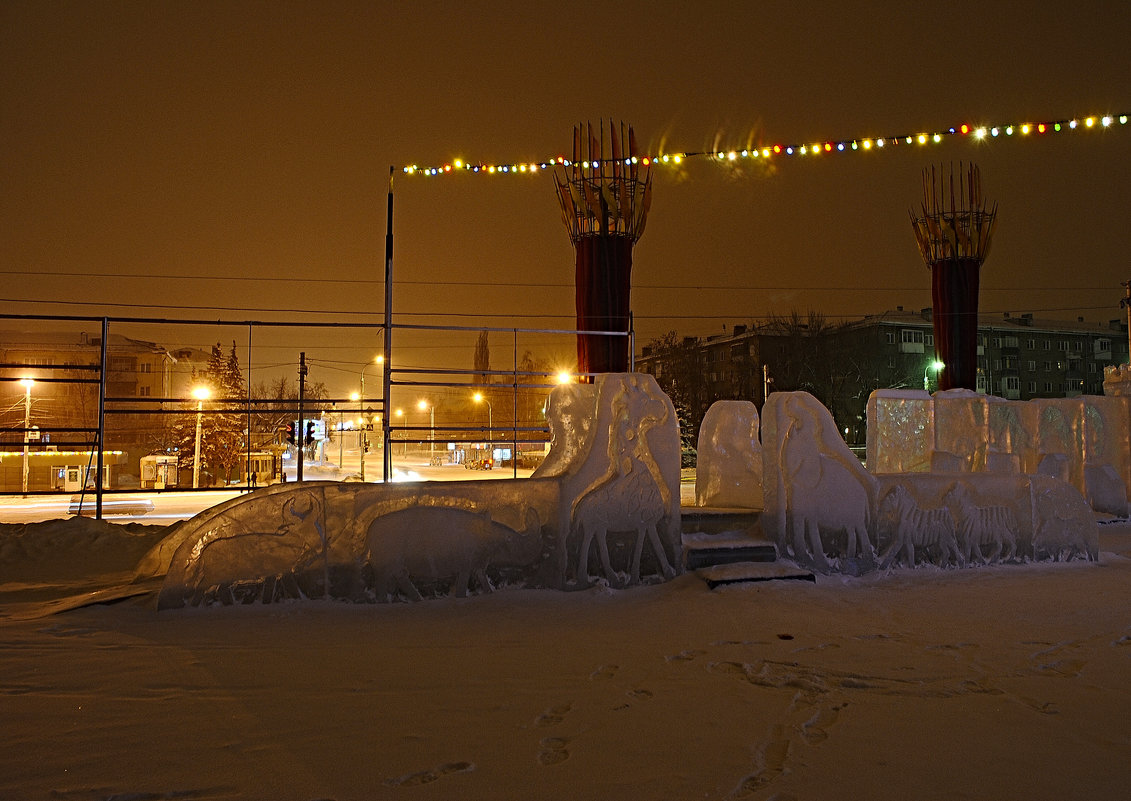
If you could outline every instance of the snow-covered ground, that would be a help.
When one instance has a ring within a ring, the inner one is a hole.
[[[618,591],[600,588],[574,593],[501,589],[493,594],[386,606],[307,602],[155,612],[152,584],[126,600],[63,611],[70,596],[128,583],[133,565],[164,530],[76,520],[0,529],[0,798],[7,799],[580,799],[1005,799],[1126,798],[1131,745],[1131,525],[1124,521],[1101,526],[1102,562],[996,566],[962,570],[919,569],[864,576],[730,585],[712,591],[693,573],[661,585]]]

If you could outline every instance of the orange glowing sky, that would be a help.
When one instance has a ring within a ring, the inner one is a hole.
[[[1033,2],[1011,10],[994,3],[639,3],[103,2],[5,2],[0,9],[0,250],[4,308],[15,313],[186,316],[228,319],[367,319],[382,309],[386,195],[390,167],[463,158],[483,161],[534,160],[569,150],[574,123],[612,118],[633,124],[642,147],[692,150],[927,130],[960,122],[1022,121],[1131,111],[1131,5],[1106,2]],[[929,282],[907,220],[925,165],[976,160],[986,194],[1000,205],[997,236],[983,275],[981,309],[1103,321],[1119,317],[1120,282],[1128,279],[1131,125],[1093,135],[1034,138],[777,162],[775,169],[728,170],[706,161],[656,173],[651,220],[635,252],[633,306],[640,341],[669,330],[702,335],[767,314],[811,309],[847,316],[930,305]],[[570,327],[573,313],[573,257],[548,176],[422,178],[397,175],[395,225],[398,320],[471,324],[463,313],[503,326]]]

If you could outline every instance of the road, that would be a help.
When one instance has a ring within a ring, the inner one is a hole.
[[[103,495],[103,518],[110,522],[123,523],[133,522],[157,525],[168,525],[191,517],[203,510],[249,491],[245,485],[228,488],[193,491],[159,491],[116,492]],[[56,495],[0,496],[0,523],[27,523],[66,518],[78,512],[79,494],[66,493]],[[462,465],[446,464],[437,466],[411,459],[393,463],[393,482],[420,481],[510,479],[517,475],[511,467],[486,471],[465,469]],[[342,470],[334,463],[306,463],[304,467],[304,480],[339,480],[347,475],[357,476],[353,471]],[[82,500],[82,514],[93,516],[96,499],[89,492]],[[528,478],[533,471],[529,469],[518,469],[517,478]],[[377,464],[377,477],[367,470],[371,483],[379,483],[380,464]],[[288,467],[288,481],[295,481],[295,468]]]

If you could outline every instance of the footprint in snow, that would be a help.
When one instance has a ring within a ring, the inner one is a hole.
[[[385,785],[395,787],[405,787],[421,785],[433,782],[448,774],[468,772],[474,770],[474,764],[466,761],[461,761],[450,763],[446,763],[437,767],[404,775],[399,777],[387,779]]]

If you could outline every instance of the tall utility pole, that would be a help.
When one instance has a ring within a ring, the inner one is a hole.
[[[392,366],[391,357],[391,333],[393,274],[393,185],[394,167],[390,165],[387,207],[386,246],[385,251],[384,323],[383,360],[385,366],[383,380],[382,401],[385,407],[383,418],[383,481],[387,484],[391,478],[392,467],[391,458],[391,426],[389,410]]]
[[[305,385],[305,379],[308,371],[305,361],[305,352],[300,352],[300,361],[298,373],[299,390],[298,397],[298,423],[296,429],[296,458],[297,462],[296,479],[299,483],[303,481],[303,471],[305,440],[305,430],[303,408]]]
[[[30,426],[31,394],[31,389],[34,384],[33,380],[29,378],[24,378],[19,383],[25,388],[24,419],[24,430],[23,435],[24,439],[22,465],[22,491],[25,498],[27,494],[29,483],[29,448]]]

